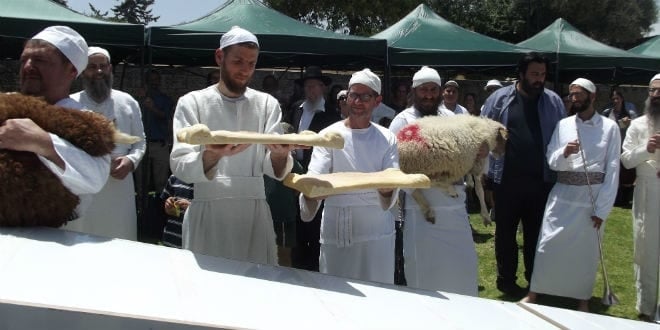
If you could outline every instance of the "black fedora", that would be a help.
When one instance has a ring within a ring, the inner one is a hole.
[[[302,78],[296,79],[294,82],[302,86],[306,80],[311,79],[316,79],[322,81],[327,87],[332,81],[330,77],[323,75],[321,68],[317,66],[307,66],[303,74]]]

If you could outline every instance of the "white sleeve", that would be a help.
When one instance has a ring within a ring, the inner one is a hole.
[[[134,166],[134,169],[137,169],[138,165],[142,159],[146,151],[146,139],[140,110],[139,105],[136,100],[131,100],[129,105],[130,121],[130,132],[124,132],[140,138],[141,140],[133,144],[130,148],[128,154],[125,156],[130,159]]]

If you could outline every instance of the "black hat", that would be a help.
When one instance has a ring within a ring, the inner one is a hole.
[[[296,79],[295,82],[296,83],[302,86],[307,79],[317,79],[322,81],[326,86],[330,84],[332,80],[331,79],[331,78],[322,74],[322,71],[320,67],[316,66],[307,66],[303,74],[302,78]]]

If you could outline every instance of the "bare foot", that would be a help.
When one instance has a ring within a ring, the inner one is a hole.
[[[521,298],[520,302],[525,303],[535,303],[536,301],[537,295],[535,292],[529,291],[527,295],[522,300]]]
[[[589,309],[588,300],[579,300],[577,310],[580,311],[585,312],[589,312]]]

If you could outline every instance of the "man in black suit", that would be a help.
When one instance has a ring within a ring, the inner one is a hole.
[[[304,72],[302,77],[294,82],[304,87],[305,98],[292,105],[290,123],[298,133],[305,130],[317,132],[341,119],[340,114],[331,106],[327,106],[324,97],[327,87],[331,83],[331,79],[323,74],[321,68],[316,66],[308,66]],[[309,222],[303,222],[298,215],[296,230],[297,236],[297,246],[292,249],[292,265],[297,268],[309,270],[318,271],[319,267],[320,231],[321,207],[313,221]],[[295,156],[304,168],[305,173],[310,160],[312,149],[298,149]]]

